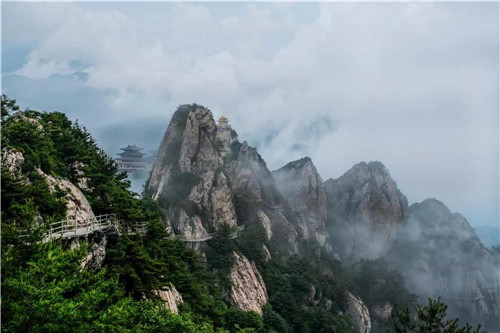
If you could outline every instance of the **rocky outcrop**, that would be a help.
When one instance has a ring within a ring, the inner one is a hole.
[[[188,216],[186,212],[182,209],[178,210],[179,217],[175,227],[176,234],[179,234],[191,239],[200,238],[206,238],[208,235],[208,233],[203,226],[203,224],[200,217],[195,215],[193,216]]]
[[[288,208],[281,195],[277,189],[274,180],[263,159],[257,152],[255,148],[249,146],[246,141],[238,145],[234,150],[236,157],[228,166],[229,178],[239,214],[244,220],[240,222],[251,221],[256,221],[260,223],[265,230],[268,238],[281,245],[283,249],[287,248],[291,252],[297,252],[297,232],[294,226],[293,213]]]
[[[396,234],[400,223],[407,217],[408,206],[407,199],[398,189],[396,184],[392,179],[387,169],[379,162],[373,162],[367,163],[363,162],[356,165],[338,179],[330,179],[325,182],[328,210],[328,227],[334,250],[339,254],[342,259],[353,262],[363,258],[376,258],[385,254]]]
[[[155,290],[154,289],[153,294],[157,295],[163,302],[166,308],[173,312],[174,313],[179,313],[179,311],[178,307],[183,301],[183,299],[181,295],[173,285],[162,288],[161,290]]]
[[[42,170],[37,169],[38,174],[44,177],[49,187],[50,191],[54,193],[58,190],[65,192],[66,206],[67,210],[66,215],[68,219],[79,220],[94,218],[91,206],[86,198],[79,188],[66,179],[60,178],[56,178],[43,172]],[[22,166],[24,162],[24,155],[19,151],[4,148],[2,151],[2,166],[16,179],[21,180],[26,183],[30,182],[22,172]],[[27,118],[23,115],[24,118],[29,119],[33,118]]]
[[[371,317],[375,320],[382,322],[388,322],[391,318],[392,311],[393,309],[393,305],[388,302],[383,302],[385,303],[378,303],[372,306],[370,310]]]
[[[43,130],[43,126],[38,120],[38,119],[31,117],[27,117],[24,112],[20,111],[17,112],[12,115],[12,119],[16,122],[28,122],[36,126],[36,130],[40,131]]]
[[[231,269],[230,276],[231,288],[229,298],[231,303],[243,311],[253,311],[261,315],[262,315],[262,306],[268,302],[266,287],[262,278],[254,263],[249,261],[246,257],[241,254],[234,253],[234,263]]]
[[[211,215],[214,226],[221,225],[222,223],[226,223],[230,225],[237,225],[235,208],[233,202],[232,193],[225,175],[223,172],[219,172],[217,176],[215,177],[213,187],[211,193],[211,201],[212,215]]]
[[[155,200],[159,199],[160,194],[162,193],[166,183],[171,176],[171,171],[174,164],[178,162],[179,151],[182,143],[182,138],[185,126],[184,115],[187,111],[177,112],[173,117],[163,138],[159,148],[158,154],[151,172],[150,176],[146,185],[146,189],[152,198]]]
[[[210,111],[206,108],[195,105],[180,107],[173,117],[161,144],[158,155],[147,184],[146,190],[152,198],[160,202],[169,212],[167,227],[171,224],[173,231],[191,238],[196,237],[205,237],[209,232],[213,232],[222,224],[236,225],[236,214],[231,190],[226,175],[222,170],[223,160],[219,151],[217,132],[217,127]]]
[[[57,190],[61,190],[65,192],[66,206],[67,209],[66,214],[67,219],[75,220],[79,221],[91,219],[95,217],[91,207],[88,201],[81,191],[67,179],[57,178],[46,174],[38,168],[37,172],[45,178],[51,191],[54,192]]]
[[[239,143],[236,136],[230,128],[217,127],[210,111],[198,105],[180,106],[173,117],[161,144],[158,155],[146,187],[146,192],[169,212],[165,222],[168,229],[170,224],[173,231],[191,238],[206,238],[207,233],[212,233],[222,224],[234,225],[257,222],[263,226],[269,239],[278,235],[281,241],[294,251],[296,236],[296,232],[290,220],[290,214],[282,204],[282,200],[267,166],[255,149],[251,147],[245,142]]]
[[[265,262],[268,262],[272,257],[270,252],[266,245],[263,244],[262,247],[263,258]]]
[[[88,235],[87,239],[88,243],[88,251],[87,255],[80,265],[84,268],[95,271],[99,270],[101,268],[105,258],[106,254],[107,237],[102,231],[96,231]],[[72,241],[71,247],[75,247],[75,245]]]
[[[361,299],[355,296],[349,292],[347,292],[347,303],[346,314],[350,319],[354,327],[355,333],[370,333],[371,329],[371,324],[369,311],[361,300]]]
[[[327,238],[326,223],[327,218],[326,197],[323,181],[317,171],[309,156],[299,160],[291,162],[272,173],[277,187],[280,192],[287,201],[291,209],[297,215],[297,228],[305,239],[315,239],[320,245],[324,245]]]
[[[182,172],[188,172],[199,175],[208,171],[212,171],[216,169],[222,164],[222,160],[216,148],[215,141],[217,127],[211,113],[208,109],[199,107],[193,112],[189,113],[187,119],[182,138],[182,142],[179,154],[179,167]]]
[[[85,172],[84,171],[85,165],[81,162],[77,161],[69,165],[69,169],[73,172],[73,176],[76,180],[76,184],[80,189],[85,190],[91,190],[89,187],[89,178],[85,176]]]
[[[25,160],[22,152],[12,149],[2,148],[2,166],[11,174],[13,178],[18,179],[18,180],[22,178],[22,166]]]
[[[449,307],[449,313],[471,323],[480,323],[489,331],[499,331],[499,279],[499,269],[494,262],[465,218],[459,214],[453,213],[441,202],[435,199],[428,199],[420,203],[413,204],[410,208],[410,217],[398,234],[397,238],[388,254],[388,259],[393,266],[403,273],[409,290],[419,295],[423,298],[430,297],[434,298],[441,297]]]

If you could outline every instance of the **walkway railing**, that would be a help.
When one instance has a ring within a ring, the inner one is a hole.
[[[51,224],[44,237],[43,242],[53,239],[63,238],[63,239],[79,237],[87,235],[95,231],[102,231],[106,232],[112,230],[118,234],[123,231],[119,220],[117,220],[115,214],[103,214],[91,218],[78,220],[76,219],[71,219],[55,222]],[[136,228],[130,232],[145,233],[147,222],[136,222]],[[29,232],[25,230],[21,232],[21,237],[27,237]]]
[[[147,222],[135,222],[134,226],[124,226],[124,223],[117,220],[115,214],[106,214],[102,215],[99,215],[92,218],[79,220],[72,219],[55,222],[51,224],[49,229],[43,239],[43,243],[53,239],[61,238],[65,239],[78,237],[87,235],[95,231],[103,231],[105,232],[111,230],[119,234],[125,232],[129,234],[139,234],[144,235],[147,231]],[[188,237],[181,235],[174,235],[168,237],[170,238],[177,238],[186,242],[202,242],[212,239],[215,233],[211,233],[198,238],[194,237]],[[232,240],[237,237],[237,233],[245,229],[245,225],[242,225],[237,228],[238,229],[231,237]],[[25,237],[29,235],[27,230],[21,232],[21,237]]]

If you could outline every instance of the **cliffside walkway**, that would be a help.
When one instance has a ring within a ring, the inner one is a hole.
[[[74,238],[87,235],[96,231],[111,232],[119,235],[122,233],[145,235],[147,231],[147,222],[136,222],[133,228],[123,226],[120,220],[116,219],[115,214],[102,214],[89,219],[76,220],[72,219],[55,222],[51,224],[42,241],[45,242],[55,239],[61,238],[66,239]],[[167,237],[173,239],[175,238],[185,242],[202,242],[212,239],[215,233],[210,233],[200,237],[188,237],[181,235],[174,235]],[[242,231],[246,228],[243,224],[242,226],[238,226],[238,230],[232,235],[232,239],[236,238],[238,231]],[[27,231],[21,231],[21,237],[29,236]]]
[[[46,242],[52,239],[56,239],[61,238],[66,239],[84,236],[96,231],[111,232],[119,234],[124,231],[120,224],[119,220],[117,220],[115,214],[103,214],[87,219],[75,220],[77,219],[70,219],[52,223],[46,233],[42,241]],[[137,222],[135,230],[130,230],[131,233],[135,232],[142,233],[146,231],[146,222]],[[29,234],[26,231],[22,231],[20,236],[25,237]]]

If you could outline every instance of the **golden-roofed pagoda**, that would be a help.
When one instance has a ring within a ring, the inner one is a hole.
[[[228,129],[229,127],[229,119],[223,115],[221,115],[218,120],[218,127],[222,129]]]

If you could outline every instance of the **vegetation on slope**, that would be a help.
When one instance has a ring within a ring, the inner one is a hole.
[[[19,114],[15,102],[4,95],[2,99],[2,149],[21,152],[25,160],[22,166],[22,179],[15,177],[2,166],[1,176],[2,204],[1,218],[2,254],[2,330],[9,332],[29,331],[34,332],[239,332],[348,332],[352,330],[349,320],[341,314],[345,309],[344,298],[346,289],[355,290],[369,305],[381,297],[396,303],[411,301],[399,276],[379,262],[363,262],[348,271],[314,244],[304,244],[304,255],[267,260],[262,245],[270,246],[262,228],[250,223],[237,239],[232,239],[233,230],[222,228],[209,243],[206,260],[182,242],[167,238],[162,220],[162,214],[156,202],[138,197],[131,192],[125,174],[118,171],[112,159],[101,150],[84,127],[72,122],[62,113],[27,110]],[[45,179],[38,171],[78,184],[81,174],[74,170],[75,164],[80,167],[88,184],[81,188],[96,214],[114,213],[123,221],[149,221],[148,232],[145,236],[129,235],[108,239],[104,266],[95,272],[80,267],[88,251],[85,242],[75,249],[71,249],[61,240],[40,243],[46,225],[64,218],[66,213],[65,192],[51,191]],[[227,276],[232,264],[232,251],[239,251],[256,263],[265,281],[269,295],[269,304],[264,306],[262,317],[252,312],[244,312],[228,305],[224,296],[228,290]],[[179,315],[169,312],[153,291],[174,284],[183,297]],[[413,323],[404,312],[394,324],[400,332],[412,331]],[[172,120],[185,125],[189,108],[180,108]],[[384,288],[372,289],[373,281],[386,280]],[[19,230],[30,230],[30,237],[20,237]],[[181,189],[173,189],[180,193],[179,202],[186,195]],[[420,324],[428,318],[435,321],[435,317],[422,316]]]
[[[56,112],[47,113],[27,110],[17,115],[15,101],[2,96],[2,148],[21,151],[25,160],[22,169],[23,179],[18,179],[2,168],[2,327],[6,332],[31,331],[103,331],[192,332],[222,330],[232,331],[249,327],[263,327],[262,318],[255,315],[253,320],[248,320],[249,315],[226,305],[221,294],[212,282],[214,278],[200,255],[181,242],[167,239],[157,206],[154,202],[136,197],[130,190],[125,174],[119,173],[114,163],[97,145],[85,128],[71,122],[64,114]],[[64,193],[52,193],[43,177],[38,174],[37,169],[53,176],[70,179],[75,185],[78,179],[69,166],[76,162],[82,163],[85,176],[88,180],[88,189],[81,188],[96,214],[115,213],[120,219],[129,221],[146,220],[150,221],[148,234],[144,237],[126,235],[109,241],[105,264],[97,273],[82,269],[80,265],[87,251],[83,243],[77,250],[67,250],[61,240],[40,243],[46,224],[63,219],[65,215]],[[151,291],[171,283],[176,286],[184,299],[179,316],[169,312]],[[32,238],[19,238],[19,230],[29,228]]]

